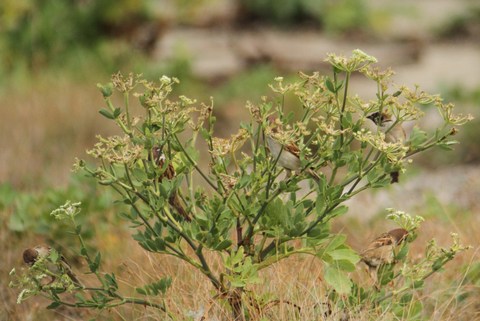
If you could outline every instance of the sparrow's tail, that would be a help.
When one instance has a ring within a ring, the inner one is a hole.
[[[62,255],[62,264],[64,271],[69,277],[76,286],[84,288],[82,287],[85,287],[83,285],[78,279],[75,274],[72,270],[70,265]]]
[[[71,271],[67,271],[67,275],[70,277],[74,284],[80,287],[83,287],[82,283],[80,282],[74,273],[70,270]]]
[[[399,171],[394,171],[396,172],[391,172],[390,174],[391,180],[391,184],[398,183],[399,181]]]
[[[178,194],[176,192],[170,196],[169,200],[169,204],[177,211],[179,215],[183,217],[186,221],[191,222],[192,220],[191,218],[184,208],[180,201]]]
[[[318,183],[320,182],[320,177],[313,169],[309,168],[307,171],[310,176]]]

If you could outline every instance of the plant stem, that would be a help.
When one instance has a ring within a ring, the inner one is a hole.
[[[343,131],[343,121],[344,111],[346,106],[347,98],[349,83],[350,75],[351,73],[350,72],[346,72],[345,84],[344,91],[344,97],[343,95],[342,105],[339,117],[340,131],[341,129],[340,143],[341,149],[343,146],[343,142],[344,138]]]
[[[215,191],[221,195],[220,191],[219,191],[217,186],[211,182],[211,181],[203,172],[193,160],[190,156],[186,151],[180,141],[177,135],[174,135],[175,138],[178,144],[182,151],[182,152],[187,158],[192,165],[197,171],[204,179]]]
[[[124,101],[126,113],[127,125],[129,130],[131,130],[131,121],[129,111],[129,95],[128,91],[124,93]]]

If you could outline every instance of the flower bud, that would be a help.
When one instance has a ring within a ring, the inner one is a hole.
[[[105,84],[107,85],[103,85],[99,83],[98,82],[97,86],[100,90],[104,98],[107,98],[111,96],[113,92],[113,84],[111,83]]]

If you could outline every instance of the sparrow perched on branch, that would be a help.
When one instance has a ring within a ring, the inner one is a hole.
[[[392,116],[385,112],[379,113],[381,112],[375,112],[366,117],[377,125],[386,135],[386,142],[396,143],[394,142],[401,142],[406,140],[406,134],[404,128],[400,124],[396,124],[393,128],[390,129],[391,125],[389,124],[393,121]]]
[[[51,253],[51,247],[43,245],[40,245],[33,248],[26,249],[23,253],[23,260],[27,265],[32,266],[40,259],[44,259],[46,263],[45,267],[51,272],[51,281],[47,284],[50,284],[55,281],[56,277],[54,276],[59,276],[65,274],[71,279],[74,284],[80,287],[84,287],[73,272],[69,263],[68,263],[63,255],[60,255],[59,259],[55,262],[50,259],[49,257]]]
[[[401,244],[408,237],[408,231],[402,228],[398,228],[382,234],[371,242],[367,248],[361,254],[361,260],[368,266],[370,275],[375,282],[377,281],[377,271],[381,265],[394,263],[395,255],[395,248]]]
[[[291,176],[291,171],[300,172],[298,171],[304,170],[315,180],[318,182],[320,178],[317,173],[310,168],[302,169],[300,158],[300,149],[293,142],[287,145],[283,145],[270,135],[266,135],[268,149],[269,149],[272,156],[275,160],[278,159],[277,164],[282,167],[287,171],[287,177]],[[275,124],[275,117],[271,115],[268,119],[270,124]],[[279,132],[278,126],[275,126],[271,129],[273,134]]]
[[[380,130],[385,133],[385,141],[391,143],[402,142],[406,140],[406,134],[404,129],[400,124],[396,124],[392,129],[390,124],[392,121],[392,116],[384,112],[380,113],[381,112],[375,112],[366,117],[373,122],[373,123],[377,125]],[[390,173],[391,179],[391,183],[397,183],[399,180],[399,171],[395,171]]]
[[[169,204],[177,211],[179,215],[183,217],[186,221],[191,222],[191,218],[184,208],[182,204],[179,196],[177,191],[173,191],[168,200]],[[166,157],[161,151],[159,147],[153,147],[153,155],[155,163],[159,168],[164,168],[165,164]],[[174,178],[176,174],[173,165],[169,163],[162,174],[159,178],[160,183],[164,178],[170,180]]]

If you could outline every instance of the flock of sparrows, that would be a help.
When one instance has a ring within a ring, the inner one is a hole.
[[[395,248],[401,244],[408,236],[408,231],[402,228],[398,228],[382,234],[371,242],[365,250],[361,252],[361,259],[368,267],[371,277],[376,285],[378,277],[377,272],[381,265],[394,263],[395,257]],[[74,284],[81,287],[81,283],[73,272],[70,266],[62,255],[57,262],[52,262],[49,257],[51,252],[51,248],[47,246],[41,245],[33,248],[26,249],[23,253],[23,259],[25,263],[31,266],[40,259],[46,260],[48,269],[51,270],[51,282],[55,281],[54,275],[59,275],[64,274],[68,275]],[[290,177],[292,170],[297,173],[303,170],[300,159],[300,149],[294,144],[283,145],[270,135],[266,135],[266,143],[272,157],[277,163],[287,171],[287,177]],[[166,157],[158,147],[152,148],[153,161],[161,170],[161,174],[157,181],[160,182],[165,179],[170,180],[175,177],[175,171],[173,166],[170,162],[165,166]],[[170,196],[168,202],[181,218],[189,222],[192,220],[190,216],[183,206],[177,191],[173,191]],[[388,122],[393,121],[388,114],[375,112],[367,117],[381,130],[385,132]],[[396,142],[401,140],[405,140],[405,130],[399,125],[389,129],[386,135],[386,140],[390,142]],[[277,133],[279,129],[275,123],[276,119],[269,116],[268,121],[272,128],[272,133]],[[319,177],[310,167],[304,170],[315,180],[318,181]],[[398,181],[398,173],[391,173],[392,183]]]
[[[381,265],[394,263],[395,253],[395,248],[405,240],[408,235],[408,231],[402,228],[398,228],[382,234],[373,240],[361,254],[362,261],[368,266],[370,275],[375,283],[378,281],[377,272]],[[300,172],[302,171],[299,148],[294,144],[282,145],[271,135],[267,135],[266,142],[273,159],[276,160],[278,165],[284,168],[287,172],[287,177],[291,176],[291,171]],[[394,120],[389,114],[384,112],[376,112],[371,114],[367,117],[381,131],[385,133],[385,141],[394,143],[406,140],[406,132],[399,123],[392,127],[388,125]],[[267,121],[272,128],[271,132],[276,134],[279,130],[275,117],[270,116]],[[399,173],[396,171],[390,173],[392,183],[398,182]],[[318,181],[318,175],[311,168],[305,170],[313,178]]]

